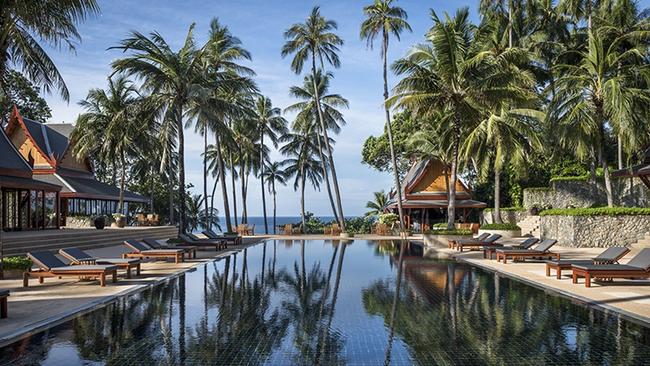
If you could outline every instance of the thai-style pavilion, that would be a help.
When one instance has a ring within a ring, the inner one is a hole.
[[[14,152],[14,164],[19,165],[17,158],[21,159],[28,170],[32,181],[47,187],[58,187],[56,197],[51,193],[44,192],[46,215],[52,216],[55,211],[57,216],[43,225],[26,225],[19,219],[16,226],[9,222],[12,215],[21,216],[20,208],[12,207],[10,201],[4,200],[3,211],[3,228],[11,230],[36,229],[65,226],[67,217],[75,215],[93,216],[98,215],[110,215],[118,211],[119,188],[96,180],[89,158],[77,158],[71,151],[70,135],[74,128],[73,124],[44,124],[21,117],[18,111],[15,107],[3,135],[10,141]],[[148,198],[125,190],[124,195],[124,215],[129,212],[129,203],[149,203]],[[21,193],[14,193],[22,196],[31,187],[14,187]],[[10,194],[10,187],[2,185],[3,194]],[[49,208],[51,200],[56,207],[53,211]]]
[[[59,194],[61,186],[49,184],[32,178],[32,169],[8,138],[4,131],[0,127],[0,184],[2,197],[1,222],[2,228],[7,230],[59,228]]]
[[[402,203],[409,226],[415,222],[426,225],[434,222],[443,221],[447,213],[448,201],[449,168],[438,159],[427,159],[413,164],[402,182]],[[472,209],[486,208],[486,203],[473,200],[471,189],[459,178],[456,183],[456,207],[459,221],[466,222],[469,214]],[[397,205],[395,191],[392,191],[388,209],[397,214]]]
[[[612,177],[626,178],[635,177],[639,178],[650,190],[650,147],[645,152],[644,159],[643,163],[630,167],[631,168],[622,169],[612,172]]]

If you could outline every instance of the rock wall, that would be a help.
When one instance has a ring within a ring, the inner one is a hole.
[[[650,231],[650,215],[622,215],[620,216],[541,216],[540,228],[542,238],[553,238],[558,240],[558,245],[573,247],[605,247],[630,245],[635,243]]]
[[[604,188],[604,183],[600,182],[595,186],[585,181],[553,181],[550,188],[536,188],[524,189],[523,203],[525,208],[529,209],[535,207],[543,209],[550,208],[581,208],[607,205],[606,192]],[[633,180],[627,179],[614,179],[612,182],[613,193],[616,206],[639,207],[650,207],[650,191],[639,179],[635,178]]]
[[[73,216],[71,217],[67,217],[66,219],[66,223],[65,227],[68,228],[89,228],[94,227],[94,224],[90,217],[80,216]]]
[[[528,216],[528,212],[524,210],[525,211],[502,211],[500,216],[503,223],[507,223],[516,224],[522,221]],[[481,225],[494,223],[494,214],[493,210],[482,210],[479,217],[479,221]]]

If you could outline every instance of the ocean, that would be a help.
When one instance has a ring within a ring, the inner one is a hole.
[[[248,225],[250,226],[254,225],[254,234],[264,234],[264,218],[260,216],[248,216]],[[302,221],[300,216],[277,216],[276,219],[276,226],[283,226],[287,224],[298,224]],[[316,216],[323,222],[330,222],[334,220],[334,216]],[[273,216],[269,215],[267,219],[269,227],[269,233],[273,233]],[[226,231],[225,217],[220,217],[220,224],[222,231]],[[238,218],[238,223],[241,223],[241,217]],[[204,229],[199,229],[198,232],[200,232]],[[234,220],[232,223],[234,227]]]

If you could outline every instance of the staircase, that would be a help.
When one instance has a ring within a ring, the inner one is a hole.
[[[103,230],[89,229],[72,229],[14,232],[2,233],[2,240],[4,248],[4,255],[8,256],[23,255],[30,251],[45,250],[57,251],[59,249],[67,247],[77,247],[81,249],[93,249],[110,246],[121,245],[126,239],[141,239],[145,237],[150,237],[156,239],[164,239],[176,237],[178,228],[171,226],[161,226],[157,227],[130,227],[122,229],[116,229],[108,228]]]
[[[522,236],[532,236],[538,238],[540,238],[541,233],[540,228],[540,216],[528,216],[524,219],[516,224],[521,228],[521,232]]]
[[[648,233],[647,233],[640,239],[635,243],[630,246],[632,250],[637,249],[639,249],[650,248],[650,232]]]

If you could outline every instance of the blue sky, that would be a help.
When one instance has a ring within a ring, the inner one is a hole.
[[[100,1],[101,14],[90,18],[78,28],[83,39],[74,53],[51,49],[50,54],[58,66],[71,92],[71,99],[69,104],[55,95],[46,97],[53,113],[52,122],[73,122],[81,111],[76,102],[82,99],[90,88],[105,87],[111,61],[122,56],[119,50],[106,50],[135,30],[146,33],[156,30],[176,48],[180,47],[190,24],[196,22],[195,32],[198,42],[204,42],[210,20],[215,16],[233,32],[254,57],[250,65],[257,73],[256,80],[262,92],[273,100],[274,105],[284,108],[293,102],[288,94],[289,86],[301,84],[302,76],[293,75],[289,67],[290,59],[281,59],[280,49],[284,42],[283,33],[291,24],[303,21],[313,6],[320,4],[323,15],[338,22],[338,34],[346,41],[340,52],[342,67],[336,71],[331,90],[349,99],[350,107],[344,114],[348,124],[336,138],[335,157],[346,215],[361,215],[365,210],[365,204],[374,191],[391,189],[391,174],[377,172],[362,164],[360,154],[363,142],[370,134],[379,135],[383,129],[381,64],[378,50],[368,50],[365,42],[359,39],[359,26],[363,18],[362,7],[372,1],[349,1],[341,0],[324,2],[264,0],[246,1],[175,1],[151,0],[129,1],[124,0]],[[389,58],[393,60],[405,54],[411,45],[420,41],[431,24],[429,9],[452,12],[459,7],[471,5],[473,12],[479,1],[420,1],[402,0],[397,3],[407,11],[413,34],[404,34],[400,43],[392,41]],[[201,163],[202,139],[188,129],[186,139],[186,179],[194,184],[196,193],[202,192],[202,168]],[[299,195],[290,186],[280,188],[278,194],[278,215],[294,216],[300,212]],[[307,194],[307,209],[319,215],[332,215],[324,188],[321,192],[309,190]],[[261,195],[259,183],[251,179],[248,203],[250,216],[261,215]],[[272,155],[279,159],[280,154]]]

